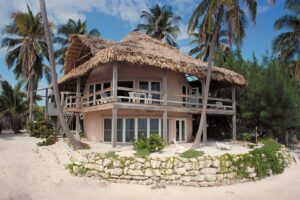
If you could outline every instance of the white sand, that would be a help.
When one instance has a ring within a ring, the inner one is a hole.
[[[149,186],[136,185],[132,184],[115,184],[83,177],[75,177],[70,175],[64,168],[63,164],[68,162],[68,155],[75,153],[66,144],[65,142],[61,141],[54,145],[49,147],[38,147],[34,144],[41,140],[22,135],[0,135],[0,200],[77,200],[120,199],[124,200],[145,199],[160,199],[158,200],[170,199],[174,200],[179,199],[226,199],[230,200],[251,199],[259,200],[262,199],[287,199],[291,200],[296,199],[300,199],[300,166],[293,166],[286,170],[286,172],[280,175],[270,177],[260,181],[235,185],[209,188],[201,188],[170,186],[164,189],[151,190]]]

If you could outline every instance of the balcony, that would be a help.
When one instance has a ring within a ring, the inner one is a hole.
[[[113,95],[113,90],[111,87],[87,95],[78,97],[74,96],[70,96],[66,97],[64,107],[66,111],[81,112],[87,112],[89,111],[109,109],[115,107],[119,108],[151,110],[164,111],[164,110],[177,112],[198,113],[202,110],[202,96],[198,95],[192,95],[178,94],[169,92],[165,94],[163,92],[150,90],[144,90],[133,88],[121,87],[117,87],[116,100],[114,101]],[[207,111],[211,114],[233,114],[235,111],[232,99],[218,98],[209,97]]]

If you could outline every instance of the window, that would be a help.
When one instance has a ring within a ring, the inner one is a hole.
[[[90,94],[89,98],[88,98],[90,103],[89,104],[90,106],[93,105],[94,95],[93,97],[94,89],[94,84],[90,85],[89,86],[89,94]]]
[[[147,119],[138,119],[138,138],[143,137],[147,137]]]
[[[156,81],[140,81],[139,84],[139,89],[143,90],[154,91],[160,92],[160,82]],[[151,93],[152,95],[152,99],[160,99],[160,94]]]
[[[117,119],[117,142],[123,142],[123,119]]]
[[[135,120],[133,119],[125,119],[125,142],[132,142],[134,140],[135,130]]]
[[[159,119],[150,119],[150,134],[157,134],[158,136],[159,132]]]
[[[131,88],[133,88],[133,81],[118,81],[118,87]],[[119,96],[123,96],[128,97],[129,95],[129,91],[122,90],[118,90],[117,95]],[[124,99],[123,97],[122,101],[124,101],[128,102],[128,99]]]
[[[112,123],[111,119],[104,119],[104,142],[111,142],[112,126],[111,128]]]
[[[176,141],[177,141],[181,142],[186,141],[186,129],[185,120],[176,120]]]
[[[99,83],[95,85],[95,92],[98,92],[102,90],[102,85],[103,84]],[[101,95],[99,94],[96,95],[96,100],[101,99]]]

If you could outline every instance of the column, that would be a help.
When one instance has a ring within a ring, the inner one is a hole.
[[[45,116],[49,115],[48,114],[48,101],[49,103],[48,94],[48,88],[46,88],[45,91]]]
[[[80,105],[80,95],[81,97],[80,92],[80,77],[77,77],[76,82],[76,107],[79,111]],[[80,113],[78,112],[76,112],[76,136],[79,140],[80,139],[80,135],[79,134],[81,130],[80,129]]]
[[[114,63],[113,66],[112,83],[112,94],[113,102],[117,102],[117,93],[118,75],[118,67],[117,63]],[[113,104],[112,115],[112,146],[115,147],[116,147],[117,135],[117,115],[118,109],[114,107],[116,106],[114,105]]]
[[[203,131],[203,143],[206,143],[207,141],[207,116],[205,116],[205,120],[204,124],[205,124]],[[205,89],[205,79],[202,79],[201,82],[202,87],[202,91],[201,95],[202,97],[202,105],[203,103],[203,97]]]
[[[167,76],[167,71],[165,68],[164,72],[163,81],[163,106],[167,106],[168,97],[167,96],[168,89]],[[167,116],[167,112],[166,107],[163,113],[163,137],[165,142],[168,143],[168,136],[167,127],[168,129],[167,123],[168,125]]]
[[[234,87],[232,87],[232,106],[234,113],[232,117],[232,140],[234,140],[235,142],[236,138],[236,88]]]

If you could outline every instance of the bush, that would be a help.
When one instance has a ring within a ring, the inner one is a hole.
[[[43,138],[48,138],[50,136],[55,135],[55,130],[53,124],[49,119],[46,119],[42,121],[29,122],[27,125],[28,130],[30,130],[30,134],[32,137]]]
[[[133,143],[133,146],[135,150],[140,150],[147,149],[150,153],[153,152],[159,152],[163,149],[165,145],[163,140],[160,136],[155,134],[151,134],[149,138],[142,137],[137,140],[137,141]]]
[[[114,159],[118,157],[118,156],[115,151],[110,151],[108,152],[107,152],[103,155],[107,158],[114,158]]]
[[[192,149],[190,149],[180,154],[179,156],[183,158],[194,158],[199,157],[204,155],[204,152],[203,151],[199,151]]]
[[[140,149],[138,150],[134,153],[135,158],[136,157],[141,158],[148,158],[150,155],[150,151],[147,149]]]
[[[52,135],[50,136],[43,141],[42,142],[38,142],[37,145],[40,146],[48,146],[54,144],[57,140],[56,136],[54,135]]]

